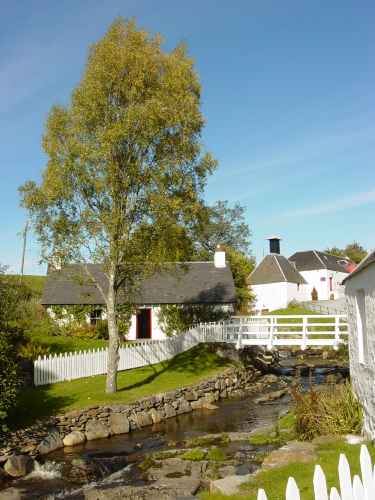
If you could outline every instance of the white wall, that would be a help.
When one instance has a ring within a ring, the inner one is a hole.
[[[368,437],[375,440],[375,331],[375,263],[371,265],[351,278],[346,284],[345,291],[348,312],[349,332],[350,374],[354,390],[358,397],[363,407],[364,413],[364,430]],[[356,294],[362,290],[364,291],[365,299],[365,325],[363,329],[364,341],[367,345],[367,353],[365,352],[363,363],[360,363],[360,345],[358,331],[360,327],[357,315]]]
[[[301,271],[300,272],[308,284],[306,289],[307,297],[305,300],[311,300],[311,293],[314,286],[318,293],[318,300],[329,300],[332,294],[336,300],[344,295],[344,290],[341,283],[346,276],[347,278],[347,273],[346,273],[324,269],[319,269],[321,270]],[[330,277],[332,277],[332,291],[330,291]],[[321,281],[323,277],[324,281]]]
[[[146,307],[144,308],[151,308],[152,312],[151,313],[151,339],[156,340],[160,340],[166,338],[166,336],[162,330],[159,320],[159,316],[160,306],[154,306]],[[132,317],[131,328],[130,326],[129,332],[127,336],[127,340],[136,340],[136,324],[137,322],[135,313]]]
[[[256,285],[252,285],[251,289],[256,296],[255,309],[259,311],[266,309],[270,311],[287,307],[290,302],[294,300],[299,301],[303,301],[308,300],[308,292],[305,285],[299,285],[292,283],[281,282],[277,283]]]

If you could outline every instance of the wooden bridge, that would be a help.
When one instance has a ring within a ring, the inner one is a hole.
[[[276,347],[287,346],[298,346],[302,349],[314,346],[330,346],[337,350],[339,345],[347,343],[348,337],[348,325],[346,315],[313,315],[281,315],[234,317],[227,321],[219,323],[207,323],[199,325],[205,342],[227,342],[236,344],[237,348],[250,345],[265,346],[270,350]]]

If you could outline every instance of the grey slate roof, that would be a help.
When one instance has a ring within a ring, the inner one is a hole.
[[[285,257],[278,254],[269,254],[264,258],[251,274],[249,279],[250,285],[266,284],[273,283],[286,282],[300,284],[306,284],[305,280],[295,268]]]
[[[375,250],[374,250],[368,254],[358,265],[343,281],[342,284],[343,284],[349,280],[363,270],[369,266],[370,264],[375,263]]]
[[[144,305],[159,304],[228,304],[236,302],[236,295],[232,273],[228,265],[224,268],[216,268],[213,262],[192,262],[173,265],[170,269],[159,272],[143,281],[138,291],[135,303]],[[83,265],[75,264],[64,267],[61,271],[54,271],[48,275],[41,302],[44,305],[71,305],[75,304],[90,305],[100,305],[104,303],[103,299],[96,285],[88,277]],[[105,290],[107,279],[100,265],[88,264],[89,271]]]
[[[345,267],[345,264],[349,263],[350,261],[344,258],[331,255],[324,252],[313,250],[297,252],[290,257],[289,256],[289,261],[294,262],[298,271],[307,271],[312,270],[325,269],[347,273],[348,272]]]

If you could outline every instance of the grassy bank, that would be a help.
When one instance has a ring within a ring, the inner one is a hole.
[[[256,500],[258,488],[262,488],[265,490],[269,500],[284,500],[287,482],[289,477],[293,476],[297,483],[303,500],[314,500],[313,483],[313,477],[315,465],[318,464],[322,467],[326,476],[328,488],[339,486],[338,477],[338,467],[339,457],[341,453],[345,453],[350,465],[352,475],[360,473],[359,453],[360,455],[360,445],[350,445],[341,440],[328,440],[327,444],[321,444],[317,446],[317,460],[307,464],[291,463],[283,467],[277,468],[267,471],[263,471],[257,474],[252,482],[244,485],[240,494],[229,496],[225,496],[218,494],[203,493],[200,500]],[[375,459],[375,449],[373,444],[367,443],[368,449],[373,460]]]
[[[37,331],[33,331],[28,334],[28,337],[31,341],[48,349],[50,354],[58,354],[68,352],[80,351],[107,347],[108,343],[106,340],[81,338],[72,336],[68,336],[44,334]]]
[[[18,406],[12,419],[13,427],[20,427],[30,424],[38,418],[89,406],[118,403],[129,403],[144,397],[194,384],[219,372],[234,364],[212,352],[209,345],[199,345],[189,350],[176,356],[172,360],[158,364],[119,373],[118,382],[118,392],[110,395],[105,393],[105,376],[97,376],[39,387],[25,390],[21,395]]]

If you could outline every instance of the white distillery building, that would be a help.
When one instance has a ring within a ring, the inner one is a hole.
[[[348,276],[351,263],[349,259],[335,256],[316,250],[308,250],[294,253],[289,259],[306,282],[307,300],[311,300],[313,290],[315,288],[318,300],[335,300],[344,296],[344,288],[342,284],[343,280]]]
[[[151,339],[160,340],[166,337],[160,318],[160,311],[163,305],[206,305],[215,306],[226,311],[232,311],[236,300],[236,293],[232,274],[226,259],[225,252],[218,249],[215,253],[213,262],[190,262],[170,264],[170,269],[161,271],[146,279],[141,283],[135,300],[136,312],[132,317],[130,329],[126,337],[127,340],[144,339]],[[90,313],[86,318],[87,323],[94,324],[102,319],[106,319],[105,303],[96,283],[100,283],[102,289],[106,289],[106,277],[100,264],[71,264],[59,270],[52,270],[48,274],[41,302],[46,308],[50,315],[54,318],[53,305],[67,312],[65,322],[73,319],[69,312],[69,306],[90,306]],[[125,299],[119,302],[125,303]],[[87,273],[86,267],[90,268]]]
[[[249,280],[250,287],[256,298],[255,309],[258,312],[266,312],[281,308],[285,308],[292,300],[301,301],[309,300],[307,284],[305,279],[288,259],[280,254],[280,237],[274,236],[268,239],[270,243],[270,252],[259,264],[250,275]]]
[[[373,250],[344,281],[350,332],[349,341],[350,371],[353,388],[362,405],[364,413],[364,432],[371,440],[375,439],[375,313],[375,250]]]

